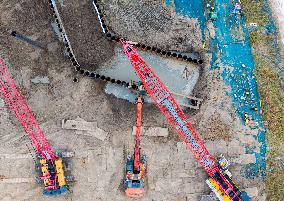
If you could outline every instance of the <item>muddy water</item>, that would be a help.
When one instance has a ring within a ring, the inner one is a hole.
[[[151,68],[165,84],[170,90],[176,93],[187,95],[191,95],[194,88],[198,80],[199,76],[199,68],[198,66],[174,59],[166,58],[153,54],[146,52],[139,51],[141,56]],[[115,55],[111,61],[105,64],[102,68],[96,71],[101,74],[117,79],[127,81],[133,81],[137,82],[139,79],[135,72],[135,71],[131,64],[122,51],[121,48],[116,48]],[[117,87],[108,87],[107,90],[108,93],[112,93],[118,97],[122,98],[123,97],[131,102],[132,98],[127,98],[129,96],[128,92],[124,90],[120,90]],[[117,90],[121,92],[119,94]]]

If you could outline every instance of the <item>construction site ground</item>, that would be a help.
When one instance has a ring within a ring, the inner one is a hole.
[[[133,153],[134,139],[131,128],[135,125],[136,109],[135,105],[104,93],[104,82],[78,75],[64,54],[63,44],[59,42],[51,25],[53,20],[48,1],[42,0],[35,1],[29,0],[0,0],[0,53],[10,65],[9,69],[54,150],[75,152],[75,156],[67,160],[69,165],[68,174],[75,176],[75,182],[71,183],[70,193],[62,197],[57,197],[52,200],[105,201],[132,200],[125,197],[123,190],[124,165],[127,153]],[[205,63],[201,68],[200,76],[194,91],[194,96],[204,99],[200,110],[185,110],[187,116],[205,143],[209,151],[215,156],[222,154],[232,162],[230,168],[235,182],[252,196],[252,200],[265,200],[263,180],[259,178],[249,179],[243,176],[244,165],[256,162],[253,154],[247,154],[245,145],[259,147],[259,143],[254,137],[255,131],[245,126],[237,115],[230,98],[225,92],[231,89],[225,85],[217,70],[210,70],[210,54],[202,53]],[[148,156],[148,164],[146,188],[146,195],[140,200],[170,201],[197,201],[204,195],[209,195],[211,191],[205,182],[207,175],[182,142],[157,107],[151,104],[144,104],[142,116],[144,127],[169,127],[169,135],[165,137],[142,136],[141,141],[142,153]],[[42,186],[36,183],[34,165],[35,153],[29,140],[18,121],[11,115],[3,100],[0,99],[0,197],[2,201],[19,200],[49,200],[41,195]],[[114,54],[115,44],[106,40],[101,32],[96,15],[93,11],[91,1],[70,0],[66,2],[64,9],[70,8],[71,12],[62,12],[66,27],[70,32],[72,46],[79,61],[84,67],[94,70],[104,63]],[[151,37],[153,31],[151,26],[145,30],[138,30],[139,39],[135,34],[134,28],[128,36],[128,31],[124,31],[125,25],[119,22],[111,24],[114,30],[120,34],[130,38],[171,50],[184,51],[197,51],[201,48],[197,44],[189,42],[182,43],[186,37],[189,41],[201,40],[201,33],[179,37],[188,30],[180,30],[180,23],[184,18],[173,15],[173,10],[166,8],[162,1],[157,1],[153,6],[158,5],[162,8],[160,12],[169,12],[165,19],[174,21],[170,24],[172,37],[170,45],[166,45],[167,40],[161,37]],[[62,120],[67,119],[75,120],[77,116],[96,125],[94,131],[67,130],[62,128]],[[16,39],[9,34],[13,30],[28,36],[46,46],[46,49],[37,49]],[[45,77],[45,82],[35,82],[34,78]],[[76,33],[72,23],[83,29]],[[108,13],[111,23],[114,18],[114,14]],[[175,46],[174,41],[181,41],[182,45]],[[113,6],[113,11],[119,13],[119,9]],[[141,7],[147,10],[147,2]],[[80,82],[72,82],[75,76]],[[146,26],[154,25],[146,21]],[[188,24],[197,22],[188,20]],[[123,18],[122,23],[128,20]],[[86,24],[90,27],[81,26]],[[147,21],[148,17],[142,19]]]

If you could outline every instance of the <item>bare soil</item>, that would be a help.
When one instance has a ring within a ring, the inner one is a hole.
[[[59,3],[58,6],[59,12],[62,18],[64,26],[79,64],[84,68],[92,71],[97,69],[103,63],[109,60],[114,54],[114,50],[115,44],[107,39],[101,29],[99,21],[96,13],[92,5],[92,1],[86,0],[71,0],[65,2],[64,7],[61,7]]]

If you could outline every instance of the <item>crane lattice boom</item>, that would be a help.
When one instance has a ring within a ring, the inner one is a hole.
[[[9,107],[12,112],[21,123],[25,131],[28,135],[34,146],[37,149],[38,153],[46,159],[54,159],[54,155],[50,146],[47,140],[39,126],[32,112],[29,108],[26,101],[18,89],[3,59],[0,57],[0,91],[5,100]]]

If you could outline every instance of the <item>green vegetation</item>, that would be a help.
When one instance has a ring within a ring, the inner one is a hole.
[[[265,189],[267,196],[267,200],[274,201],[278,201],[283,200],[284,194],[284,165],[280,158],[281,156],[284,157],[284,95],[281,86],[281,80],[277,73],[273,70],[277,56],[277,48],[273,47],[273,45],[277,39],[275,35],[268,35],[265,30],[265,26],[269,24],[269,14],[265,11],[266,4],[266,0],[242,0],[243,9],[248,23],[258,23],[258,29],[250,33],[250,37],[256,66],[256,79],[257,77],[259,91],[263,101],[263,113],[265,122],[267,122],[267,134],[266,136],[268,149],[267,150],[267,176],[265,182],[266,186]]]

